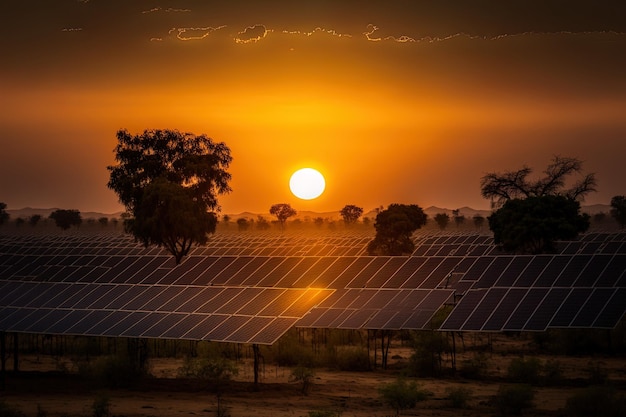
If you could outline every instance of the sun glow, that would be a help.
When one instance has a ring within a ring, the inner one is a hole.
[[[304,168],[297,171],[291,176],[289,184],[292,193],[297,197],[304,200],[309,200],[317,198],[324,192],[325,186],[325,179],[319,171],[311,168]]]

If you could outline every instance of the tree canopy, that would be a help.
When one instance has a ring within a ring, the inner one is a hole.
[[[188,253],[193,243],[204,244],[215,230],[219,208],[218,195],[230,192],[229,182],[231,177],[227,170],[232,159],[229,148],[222,142],[215,142],[205,135],[196,135],[175,130],[147,130],[138,135],[131,135],[127,130],[119,130],[117,134],[118,144],[115,149],[116,165],[109,166],[110,176],[108,187],[115,191],[130,216],[124,220],[126,230],[147,246],[151,244],[164,247],[175,257],[177,264]]]
[[[554,196],[529,197],[524,199],[515,199],[509,200],[498,210],[488,217],[489,225],[494,234],[494,243],[500,245],[504,250],[516,253],[528,253],[533,254],[554,252],[554,244],[555,240],[573,239],[580,233],[587,230],[590,222],[588,214],[580,214],[580,203],[568,197],[558,195]]]
[[[355,205],[346,205],[340,210],[340,214],[346,224],[352,224],[358,221],[363,213],[363,208],[359,207]]]
[[[82,223],[82,217],[79,211],[72,209],[68,210],[64,209],[57,209],[48,216],[55,221],[56,226],[60,227],[62,230],[66,230],[73,226],[80,226]]]
[[[481,193],[483,197],[491,199],[492,205],[496,210],[488,218],[490,228],[494,234],[495,243],[500,245],[503,249],[519,253],[540,253],[554,251],[554,240],[575,238],[577,234],[589,228],[589,216],[580,214],[580,201],[587,194],[595,190],[596,184],[595,173],[582,175],[582,162],[575,158],[562,157],[556,156],[544,172],[544,177],[534,180],[527,179],[532,171],[528,166],[519,170],[502,173],[489,173],[481,178]],[[568,188],[566,182],[568,177],[577,173],[581,178]]]
[[[279,203],[271,206],[269,211],[271,215],[275,216],[280,224],[281,228],[283,228],[285,223],[288,218],[296,215],[297,211],[293,208],[292,208],[290,204],[286,203]]]
[[[422,208],[416,205],[395,204],[391,204],[386,210],[382,210],[377,214],[374,226],[376,230],[375,238],[368,245],[368,251],[370,255],[390,255],[394,256],[413,253],[414,248],[414,244],[411,238],[412,233],[426,224],[427,217]]]
[[[582,161],[575,158],[555,156],[544,172],[545,176],[535,180],[531,180],[527,177],[532,173],[532,169],[526,166],[516,171],[507,171],[503,173],[488,173],[481,178],[481,195],[485,198],[490,199],[494,208],[498,208],[510,199],[560,195],[575,200],[582,200],[586,194],[596,190],[596,179],[593,173],[582,175]],[[566,184],[568,177],[577,174],[582,177],[568,188]]]
[[[616,220],[622,229],[626,224],[626,196],[620,195],[612,197],[610,204],[611,206],[610,215]]]
[[[450,216],[446,213],[437,213],[434,218],[435,221],[441,230],[445,230],[448,225],[450,221]]]
[[[0,202],[0,225],[4,224],[4,223],[8,222],[8,221],[10,217],[9,213],[6,211],[7,205],[6,203],[2,202]]]

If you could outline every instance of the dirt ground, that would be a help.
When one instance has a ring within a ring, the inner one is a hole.
[[[92,416],[94,400],[105,397],[109,399],[111,415],[123,417],[217,416],[217,395],[194,381],[177,378],[176,373],[183,360],[167,359],[151,360],[152,378],[131,389],[92,389],[76,375],[57,372],[59,360],[48,357],[23,356],[20,362],[21,371],[19,375],[9,373],[6,377],[4,390],[0,391],[0,400],[28,416],[67,417]],[[391,416],[396,413],[381,401],[378,390],[381,385],[396,380],[399,370],[391,364],[394,369],[366,372],[344,372],[316,369],[312,387],[308,395],[301,394],[299,383],[290,382],[291,368],[267,366],[261,372],[261,383],[255,388],[253,382],[253,370],[250,361],[243,361],[239,366],[239,373],[224,391],[221,402],[230,417],[307,417],[311,411],[334,411],[344,417],[378,417]],[[416,408],[403,411],[404,416],[473,416],[495,415],[490,402],[502,383],[512,356],[499,353],[489,357],[489,378],[484,382],[453,377],[440,379],[430,378],[416,378],[420,387],[432,393],[427,400],[418,404]],[[626,385],[626,359],[616,358],[558,357],[567,383],[559,387],[535,387],[535,408],[524,415],[543,416],[562,416],[567,398],[585,386],[585,371],[591,362],[598,363],[609,372],[609,378],[623,390]],[[471,399],[467,408],[455,409],[450,406],[446,391],[457,386],[471,389]],[[406,348],[395,348],[391,353],[395,361],[406,360],[411,352]],[[458,363],[462,360],[467,353],[456,358]],[[539,357],[543,362],[549,358]]]

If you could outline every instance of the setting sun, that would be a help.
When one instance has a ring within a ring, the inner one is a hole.
[[[317,170],[310,168],[304,168],[297,171],[291,176],[289,184],[292,192],[295,196],[301,199],[308,200],[314,199],[320,196],[324,192],[325,186],[325,180],[322,174]]]

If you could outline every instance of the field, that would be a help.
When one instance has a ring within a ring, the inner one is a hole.
[[[108,410],[112,416],[128,417],[205,416],[219,415],[216,391],[200,381],[177,376],[177,371],[183,364],[183,359],[156,358],[150,361],[150,377],[126,389],[104,389],[87,381],[74,372],[69,358],[26,355],[20,358],[20,371],[18,375],[7,373],[2,399],[5,405],[28,416],[70,417],[98,415],[94,405],[97,400],[108,399]],[[562,416],[568,399],[595,382],[609,384],[623,394],[626,386],[626,361],[623,357],[551,356],[535,354],[530,337],[494,335],[485,354],[487,360],[486,373],[478,379],[463,378],[457,374],[436,378],[428,377],[408,378],[429,394],[426,400],[419,402],[415,408],[403,410],[401,416],[472,416],[498,415],[493,401],[501,386],[515,383],[507,374],[510,361],[521,356],[538,359],[544,364],[550,360],[558,360],[562,374],[558,382],[550,384],[538,383],[533,385],[534,407],[522,414],[537,416]],[[266,364],[261,369],[259,386],[254,387],[252,362],[246,350],[238,362],[239,373],[224,386],[221,398],[221,415],[271,417],[285,417],[317,415],[362,417],[395,415],[395,411],[383,402],[378,388],[396,380],[406,367],[413,350],[395,340],[391,349],[388,369],[363,372],[338,371],[320,367],[314,369],[313,384],[307,395],[301,393],[301,383],[292,381],[291,374],[293,368]],[[463,408],[454,408],[448,397],[449,389],[467,388],[470,393]],[[465,350],[461,348],[456,358],[459,366],[476,355],[476,340],[468,340]],[[602,381],[593,381],[594,373],[601,373]],[[448,357],[444,357],[444,368],[449,366]]]

